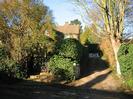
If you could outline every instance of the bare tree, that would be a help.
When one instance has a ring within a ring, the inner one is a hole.
[[[120,47],[123,33],[124,27],[125,10],[126,10],[128,0],[92,0],[73,0],[77,5],[81,7],[86,14],[94,28],[95,29],[91,31],[94,33],[96,33],[96,35],[103,38],[105,36],[109,38],[111,42],[111,46],[114,52],[114,56],[116,61],[116,69],[118,74],[121,74],[120,67],[118,60],[117,54]],[[93,31],[96,30],[98,31]]]

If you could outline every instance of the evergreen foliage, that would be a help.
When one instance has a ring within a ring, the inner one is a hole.
[[[52,14],[48,7],[44,4],[42,0],[24,0],[20,1],[16,0],[5,0],[7,1],[0,2],[0,49],[0,72],[5,75],[8,75],[8,77],[15,78],[19,78],[21,79],[31,75],[40,72],[41,66],[43,66],[47,59],[48,55],[48,53],[52,53],[54,46],[54,38],[55,34],[53,31],[54,24]],[[50,34],[48,38],[45,33]]]
[[[130,88],[133,88],[133,77],[132,79],[133,75],[133,44],[122,44],[119,50],[119,51],[118,55],[121,68],[121,71],[123,76],[125,80],[126,85]]]
[[[60,55],[67,58],[71,58],[73,60],[80,60],[80,59],[82,56],[83,48],[79,41],[75,39],[69,38],[68,39],[64,39],[59,46],[58,52],[59,54]]]
[[[57,49],[56,55],[53,56],[48,63],[48,67],[50,71],[58,77],[59,77],[64,80],[73,80],[79,77],[80,72],[80,68],[79,66],[80,60],[83,54],[83,48],[81,44],[80,44],[78,40],[70,38],[66,38],[68,39],[65,39],[59,44],[58,45],[56,49]]]
[[[63,56],[55,55],[50,59],[50,61],[48,63],[48,67],[51,72],[55,75],[62,80],[74,80],[76,77],[76,65],[73,65],[79,63],[77,61],[73,61],[69,58],[64,58]]]

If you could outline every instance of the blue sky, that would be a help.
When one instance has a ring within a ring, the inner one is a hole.
[[[44,0],[44,4],[48,6],[53,12],[53,17],[55,18],[55,22],[60,25],[62,25],[66,22],[70,22],[71,20],[78,19],[81,21],[83,26],[85,26],[85,24],[82,20],[81,15],[79,13],[81,12],[76,12],[79,10],[76,10],[76,6],[74,5],[70,2],[72,0]],[[133,28],[132,30],[133,24],[129,25],[131,26],[126,27],[125,31],[123,32],[133,32]]]
[[[81,18],[80,14],[76,13],[78,12],[74,10],[77,8],[72,4],[71,4],[69,0],[44,0],[44,4],[48,6],[53,12],[53,15],[55,19],[55,22],[60,25],[62,25],[66,22],[68,22],[75,19],[79,19],[81,22]]]

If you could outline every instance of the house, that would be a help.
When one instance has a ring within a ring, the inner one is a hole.
[[[58,26],[56,27],[56,31],[60,32],[60,33],[64,34],[64,38],[72,38],[79,39],[80,31],[80,25],[74,25],[76,24],[72,25],[74,24],[70,24],[66,22],[63,26]]]

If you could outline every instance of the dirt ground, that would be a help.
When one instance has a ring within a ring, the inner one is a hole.
[[[35,77],[36,80],[31,80],[31,79],[23,81],[17,83],[9,84],[0,83],[0,99],[133,99],[133,94],[124,92],[121,85],[122,85],[122,81],[117,77],[113,75],[112,71],[106,66],[103,65],[104,61],[100,61],[100,63],[93,60],[89,60],[89,64],[83,66],[83,67],[81,70],[81,77],[77,80],[70,83],[64,84],[57,83],[59,84],[52,83],[48,83],[51,81],[45,82],[48,80],[46,79],[51,79],[50,76],[46,75],[42,73],[41,73],[40,77],[39,75],[36,76],[40,79],[38,79]],[[41,79],[41,81],[40,78],[42,78],[44,79],[44,81]]]
[[[0,86],[0,99],[133,99],[133,95],[117,91],[111,91],[89,88],[86,89],[77,87],[73,87],[57,84],[50,85],[48,84],[36,82],[29,81],[25,81],[20,83],[12,85],[2,84]]]

